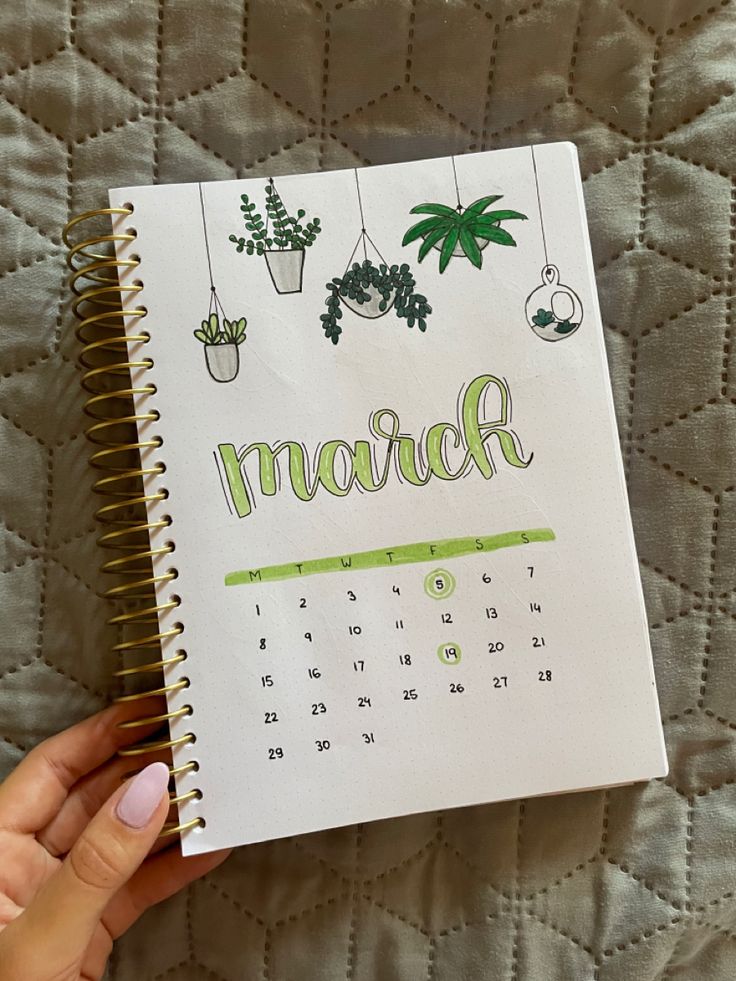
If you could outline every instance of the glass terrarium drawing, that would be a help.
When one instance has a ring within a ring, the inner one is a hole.
[[[528,324],[537,336],[546,341],[558,341],[569,337],[577,331],[583,319],[583,305],[577,293],[565,283],[560,281],[559,269],[549,261],[547,242],[541,197],[539,178],[533,145],[530,149],[536,192],[544,257],[544,265],[541,271],[541,282],[532,291],[527,298],[525,306],[525,315]]]
[[[555,265],[548,264],[543,267],[541,274],[541,284],[528,296],[525,309],[527,322],[536,335],[547,341],[556,341],[569,336],[579,328],[583,314],[582,304],[577,294],[568,286],[560,282],[558,269]]]

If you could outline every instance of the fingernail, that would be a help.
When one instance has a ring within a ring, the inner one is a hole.
[[[116,814],[120,821],[132,828],[142,828],[147,824],[156,810],[168,786],[169,776],[168,766],[162,762],[156,762],[149,765],[128,782],[125,791],[116,806]]]

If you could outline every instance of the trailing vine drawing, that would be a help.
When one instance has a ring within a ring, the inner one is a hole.
[[[366,229],[358,172],[354,172],[361,227],[357,241],[344,272],[326,284],[328,292],[325,304],[327,311],[320,318],[325,335],[334,345],[338,344],[342,332],[343,306],[364,318],[375,319],[383,316],[393,309],[397,317],[404,319],[410,328],[416,325],[421,333],[426,330],[428,317],[432,311],[426,297],[415,290],[416,282],[408,263],[389,264],[382,256]],[[362,245],[363,261],[355,258]],[[368,257],[369,245],[376,259]]]

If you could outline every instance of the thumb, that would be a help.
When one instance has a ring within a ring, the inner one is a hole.
[[[49,966],[57,967],[83,955],[109,902],[143,862],[161,829],[168,810],[168,766],[164,763],[155,761],[115,791],[82,833],[58,869],[43,886],[18,922],[28,928],[33,939],[34,957]]]

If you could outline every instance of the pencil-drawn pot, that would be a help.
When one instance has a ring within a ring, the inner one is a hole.
[[[239,369],[239,356],[238,345],[230,343],[227,344],[204,345],[206,362],[209,373],[216,382],[230,382],[237,376]]]
[[[559,280],[559,270],[549,263],[542,270],[542,283],[527,298],[525,312],[528,324],[537,336],[548,341],[557,341],[570,336],[578,330],[583,317],[583,308],[580,299],[574,291]]]
[[[361,304],[353,300],[346,296],[341,296],[341,300],[347,307],[360,316],[369,319],[375,319],[384,315],[393,307],[395,299],[395,292],[392,292],[386,303],[385,309],[380,309],[380,305],[383,299],[381,294],[374,286],[369,286],[363,289],[370,296],[369,300]]]
[[[268,250],[264,251],[265,260],[273,283],[276,290],[279,294],[301,292],[305,251],[301,249],[285,249],[281,250]]]

